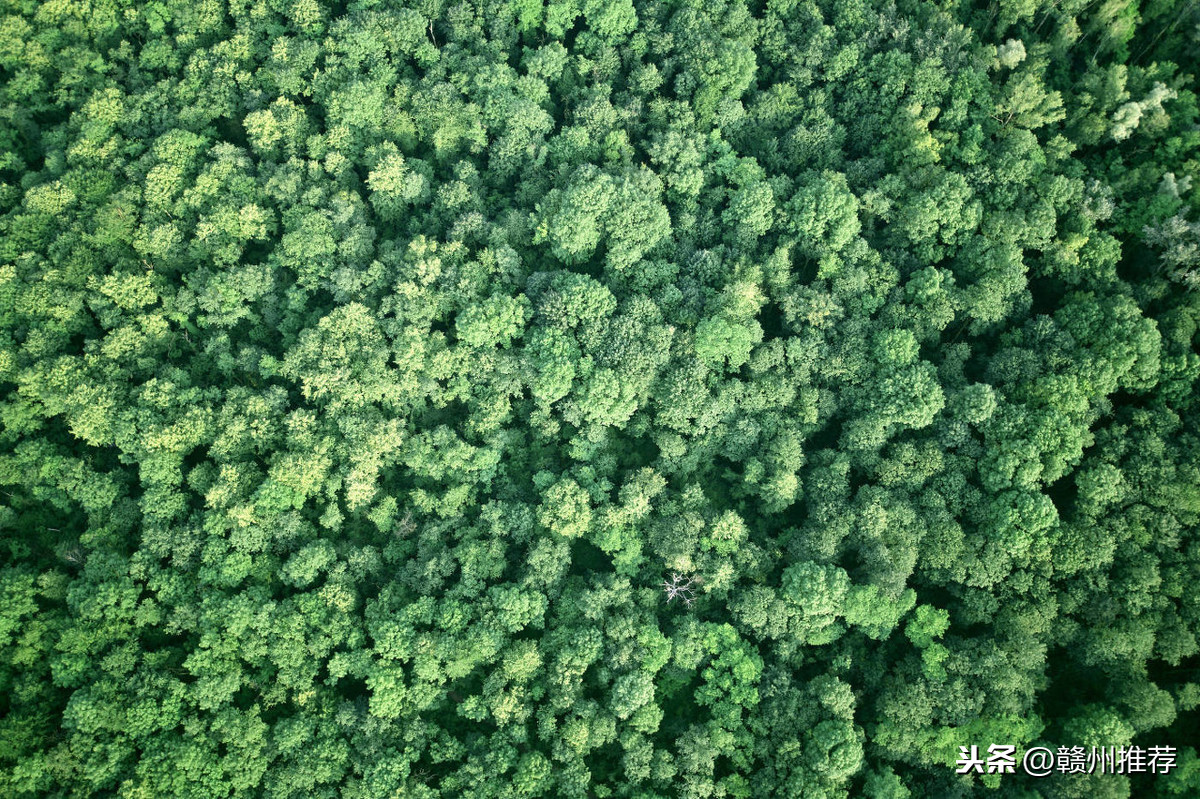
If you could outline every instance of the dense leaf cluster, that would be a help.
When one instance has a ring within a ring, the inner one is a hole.
[[[1200,599],[1200,109],[1197,100],[1200,6],[1180,0],[412,0],[2,0],[0,21],[0,795],[15,797],[871,797],[1200,795]],[[959,745],[1123,745],[1176,744],[1180,763],[1169,776],[957,776]]]

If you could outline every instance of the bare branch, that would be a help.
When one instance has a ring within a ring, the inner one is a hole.
[[[676,573],[672,573],[669,580],[666,580],[661,584],[667,596],[668,603],[678,597],[683,601],[685,605],[690,606],[694,600],[694,586],[701,582],[700,577],[690,577],[685,579]]]

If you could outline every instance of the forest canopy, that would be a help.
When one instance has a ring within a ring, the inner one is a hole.
[[[1200,106],[1200,3],[1166,0],[0,0],[0,796],[15,797],[716,799],[722,797],[1112,799],[1200,795]],[[1174,769],[1131,773],[958,773],[961,750],[1175,746]]]

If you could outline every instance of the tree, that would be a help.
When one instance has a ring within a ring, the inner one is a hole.
[[[8,3],[0,21],[0,796],[244,797],[889,797],[1041,793],[1058,797],[1197,794],[1195,658],[1200,651],[1200,430],[1198,130],[1194,3],[731,0],[249,2]],[[955,774],[961,746],[1178,746],[1170,772],[1092,775]]]

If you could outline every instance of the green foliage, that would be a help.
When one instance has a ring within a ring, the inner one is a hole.
[[[1200,7],[1177,0],[951,3],[922,0],[585,0],[277,2],[9,2],[0,16],[0,795],[16,797],[717,797],[1200,796],[1197,658],[1200,654],[1200,116],[1195,73]],[[1179,746],[1171,773],[1133,775],[956,775],[959,746]]]

